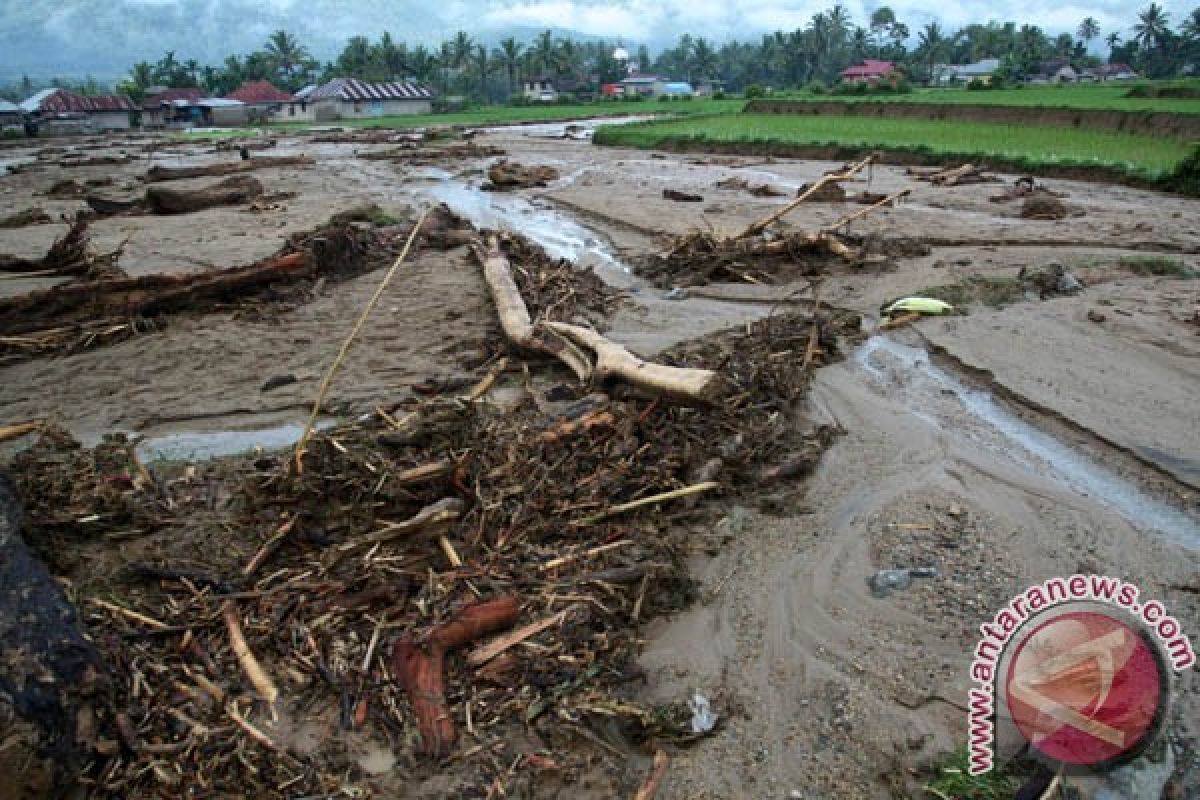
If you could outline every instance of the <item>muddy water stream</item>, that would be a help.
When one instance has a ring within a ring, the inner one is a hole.
[[[1165,536],[1191,549],[1200,549],[1200,520],[1153,497],[1091,457],[1018,417],[996,400],[990,392],[964,384],[949,371],[933,363],[924,349],[903,344],[887,336],[874,336],[854,353],[853,364],[874,392],[904,406],[917,422],[958,438],[964,442],[1118,513],[1137,529]]]

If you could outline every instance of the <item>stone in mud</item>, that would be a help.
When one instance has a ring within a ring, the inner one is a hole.
[[[1100,775],[1076,776],[1066,779],[1067,796],[1076,800],[1156,800],[1163,797],[1165,788],[1175,769],[1175,758],[1167,737],[1163,736],[1142,755],[1136,759]]]
[[[1041,299],[1053,296],[1075,294],[1085,288],[1078,278],[1059,262],[1053,261],[1042,265],[1022,267],[1017,276],[1027,295],[1034,295]]]
[[[7,482],[0,476],[0,733],[0,797],[10,800],[58,796],[73,784],[86,754],[89,732],[94,732],[93,698],[102,681],[98,652],[82,633],[77,613],[43,565],[30,552],[20,535],[21,509]]]

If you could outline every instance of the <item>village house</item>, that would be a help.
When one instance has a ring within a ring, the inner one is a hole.
[[[1085,69],[1080,73],[1083,80],[1099,81],[1122,80],[1134,80],[1140,76],[1135,71],[1127,65],[1122,63],[1113,63]]]
[[[645,97],[657,97],[663,95],[668,81],[660,76],[649,74],[632,73],[620,82],[623,95],[628,96],[637,95]]]
[[[849,67],[840,73],[842,80],[848,83],[866,83],[874,85],[893,77],[897,74],[896,66],[891,62],[872,59],[866,59],[860,64]]]
[[[299,103],[294,95],[278,88],[264,80],[247,83],[230,93],[225,97],[243,103],[248,117],[260,119],[271,117],[287,120],[296,118],[296,107]]]
[[[939,64],[934,66],[933,73],[935,83],[941,85],[948,85],[956,83],[969,83],[973,81],[977,81],[985,85],[990,84],[993,76],[1000,66],[1000,59],[991,58],[964,65]]]
[[[393,82],[371,83],[349,78],[337,78],[315,89],[301,100],[315,107],[313,114],[315,120],[355,119],[399,115],[426,114],[432,111],[433,91],[414,82]]]
[[[193,103],[205,97],[207,92],[198,88],[173,88],[161,86],[154,86],[146,89],[146,93],[141,105],[141,123],[143,128],[164,128],[172,125],[181,126],[188,123],[188,119],[177,117],[177,111],[180,107],[175,104],[179,101]]]
[[[1029,82],[1034,84],[1063,83],[1075,82],[1079,80],[1079,75],[1069,62],[1061,59],[1044,62],[1038,66],[1038,70],[1029,76]]]
[[[23,131],[23,126],[24,116],[20,107],[6,100],[0,99],[0,133],[4,133],[10,130]]]
[[[117,95],[89,96],[79,95],[64,89],[46,89],[35,94],[20,104],[22,111],[32,117],[39,130],[49,133],[90,133],[113,130],[126,130],[133,127],[138,109],[129,98]]]
[[[663,84],[663,96],[673,98],[692,97],[696,94],[693,86],[687,82],[668,82]]]

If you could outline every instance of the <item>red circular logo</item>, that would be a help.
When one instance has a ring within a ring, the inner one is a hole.
[[[1009,661],[1005,686],[1006,701],[1014,724],[1033,750],[1047,758],[1068,766],[1094,767],[1122,761],[1138,754],[1153,740],[1164,715],[1168,685],[1167,669],[1157,648],[1143,633],[1114,616],[1098,611],[1069,611],[1043,622],[1018,644]]]

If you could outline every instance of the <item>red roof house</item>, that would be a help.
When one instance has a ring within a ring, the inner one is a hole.
[[[841,72],[842,79],[850,83],[869,82],[877,82],[891,76],[897,70],[892,62],[870,59],[866,59],[863,63],[847,68]]]
[[[228,99],[237,100],[248,105],[271,105],[275,104],[297,102],[297,98],[285,91],[279,89],[267,81],[261,80],[247,83],[227,95]]]

